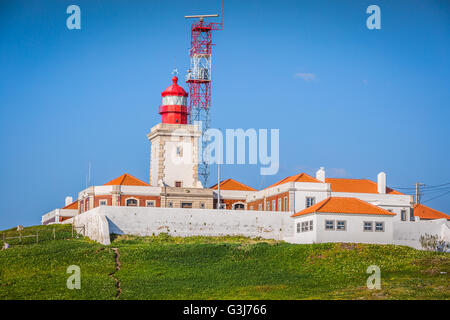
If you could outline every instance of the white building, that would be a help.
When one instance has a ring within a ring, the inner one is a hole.
[[[262,190],[258,190],[232,179],[227,179],[210,188],[202,185],[198,178],[199,139],[201,135],[198,127],[188,123],[187,92],[177,84],[178,78],[173,76],[173,83],[162,92],[162,106],[158,107],[163,121],[153,126],[147,136],[151,144],[150,176],[147,183],[126,173],[102,185],[91,186],[79,192],[76,200],[66,199],[65,207],[53,210],[42,216],[42,224],[65,223],[99,207],[131,207],[111,210],[100,208],[94,212],[114,212],[114,219],[124,224],[132,224],[137,234],[158,233],[160,229],[151,230],[151,225],[141,225],[147,231],[138,230],[140,225],[119,217],[121,212],[128,217],[135,207],[146,207],[138,210],[144,217],[147,211],[153,213],[152,227],[160,222],[155,213],[171,212],[171,221],[166,221],[179,230],[196,230],[194,226],[198,224],[197,234],[223,234],[224,230],[230,234],[243,231],[246,235],[269,234],[297,243],[337,242],[393,243],[417,244],[418,239],[425,231],[447,235],[450,216],[414,202],[412,197],[387,187],[386,174],[380,171],[375,181],[367,179],[327,178],[325,168],[320,168],[313,177],[305,173],[289,176]],[[202,214],[216,214],[219,207],[230,210],[246,210],[246,214],[220,214],[220,224],[209,222]],[[197,216],[182,214],[187,209],[199,209]],[[438,218],[443,221],[434,223]],[[260,215],[267,215],[263,220]]]
[[[393,243],[393,224],[395,215],[396,214],[356,198],[342,197],[330,197],[308,208],[302,210],[292,215],[295,231],[295,235],[291,242],[303,243],[348,242],[386,244]]]

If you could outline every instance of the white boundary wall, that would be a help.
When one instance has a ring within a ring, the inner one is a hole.
[[[399,245],[406,245],[418,249],[422,249],[419,240],[421,235],[428,234],[437,235],[450,242],[450,223],[443,219],[428,221],[411,222],[407,221],[399,222],[385,222],[386,231],[380,235],[384,239],[374,239],[371,233],[367,239],[355,236],[355,230],[351,230],[349,221],[348,225],[347,238],[325,239],[301,239],[294,234],[295,222],[303,219],[292,219],[289,212],[232,210],[190,209],[147,207],[127,207],[101,206],[74,217],[74,224],[76,228],[84,227],[84,235],[105,245],[110,245],[110,233],[143,236],[157,235],[161,233],[184,237],[193,236],[244,236],[253,238],[258,237],[267,239],[284,240],[291,243],[340,242],[391,243]],[[322,224],[317,219],[313,219],[315,232],[308,232],[314,234],[323,228]],[[362,220],[356,226],[362,229]],[[341,219],[343,216],[332,216],[336,219]],[[381,218],[377,217],[373,221],[377,221]],[[339,231],[333,231],[337,236]]]
[[[269,239],[282,240],[286,237],[292,237],[294,233],[292,219],[289,212],[279,212],[232,210],[188,209],[148,207],[125,207],[101,206],[75,217],[75,227],[85,226],[85,235],[92,239],[105,244],[109,244],[109,233],[145,236],[157,235],[161,233],[167,233],[173,236],[222,236],[231,235],[251,237],[258,237]],[[105,238],[108,233],[108,239]]]
[[[82,214],[78,215],[74,217],[74,226],[77,232],[81,233],[85,236],[102,244],[106,245],[110,245],[110,233],[107,220],[105,215],[101,214],[98,209],[103,207],[98,207]]]
[[[445,219],[436,219],[427,221],[423,220],[416,222],[404,221],[398,222],[394,222],[394,244],[401,245],[406,245],[418,249],[422,249],[420,242],[420,236],[427,234],[432,235],[436,235],[448,242],[450,242],[450,223]]]

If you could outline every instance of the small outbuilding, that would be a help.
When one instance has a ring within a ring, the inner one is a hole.
[[[297,243],[351,242],[356,243],[367,243],[388,244],[393,242],[393,218],[395,214],[391,212],[357,198],[343,197],[328,197],[328,198],[310,207],[298,212],[293,215],[295,234],[292,240]]]

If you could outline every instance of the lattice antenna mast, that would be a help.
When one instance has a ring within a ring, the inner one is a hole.
[[[185,16],[185,18],[197,18],[199,19],[191,24],[191,46],[189,50],[190,64],[190,68],[186,76],[186,81],[188,85],[189,89],[190,100],[188,110],[189,124],[198,121],[202,123],[202,135],[201,139],[202,153],[202,159],[198,166],[199,174],[199,178],[205,188],[207,186],[209,175],[209,165],[206,156],[206,149],[209,138],[206,133],[210,126],[211,88],[211,49],[214,44],[212,42],[212,31],[218,30],[219,31],[223,29],[223,2],[222,0],[221,15],[221,23],[206,22],[204,18],[210,18],[219,17],[218,14],[195,15]]]

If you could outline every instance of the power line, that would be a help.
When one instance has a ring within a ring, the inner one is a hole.
[[[433,186],[425,186],[426,189],[427,187],[427,189],[440,187],[450,185],[450,183],[446,183],[444,184]]]
[[[442,194],[432,198],[425,201],[423,201],[423,203],[428,202],[435,199],[439,198],[445,195],[450,193],[450,190]]]
[[[435,188],[449,185],[450,188],[450,182],[448,183],[446,183],[438,185],[432,186],[427,186],[429,185],[422,186],[422,190],[425,189],[431,189]],[[395,187],[391,187],[389,188],[396,189],[413,190],[417,189],[415,188],[417,187],[397,187],[393,186]]]
[[[446,191],[450,190],[450,187],[445,187],[441,188],[439,188],[428,190],[428,189],[426,190],[421,189],[423,190],[421,190],[422,192],[431,193],[435,192]]]

